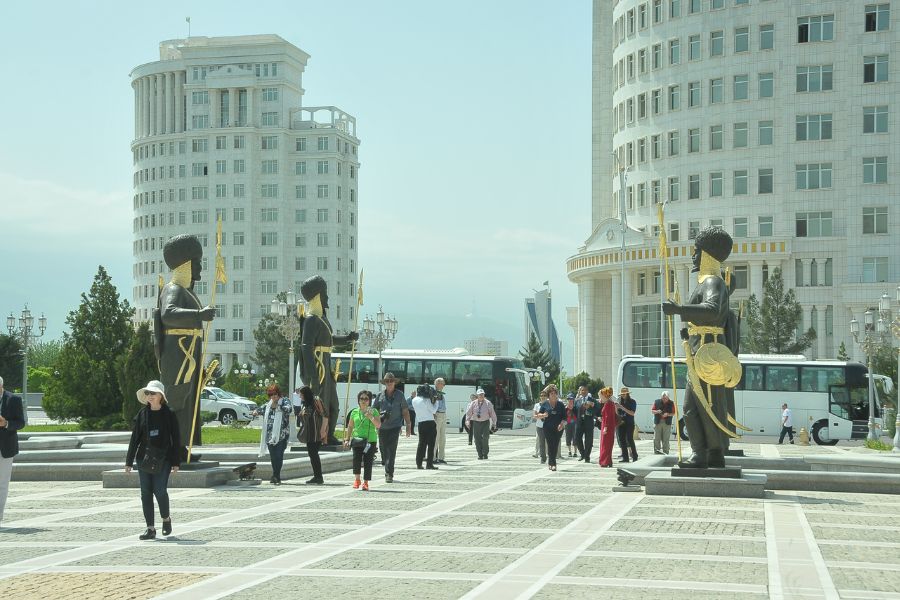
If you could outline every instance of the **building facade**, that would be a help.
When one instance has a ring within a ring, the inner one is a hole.
[[[900,279],[900,173],[897,169],[900,83],[897,48],[899,26],[888,2],[850,0],[595,0],[593,22],[592,233],[566,265],[569,279],[578,285],[579,305],[575,318],[577,369],[605,378],[614,377],[622,354],[669,355],[659,304],[663,282],[657,232],[664,227],[669,239],[670,282],[685,299],[693,285],[689,272],[692,240],[704,226],[721,225],[735,241],[729,264],[736,279],[735,305],[753,294],[761,300],[765,279],[778,267],[803,308],[802,329],[815,328],[818,338],[806,353],[811,358],[835,358],[842,341],[851,357],[863,358],[849,333],[849,325]],[[665,202],[664,222],[660,225],[656,207]],[[625,171],[621,187],[618,167]]]
[[[197,234],[204,247],[204,274],[194,288],[203,303],[211,303],[211,285],[217,285],[215,303],[218,312],[210,328],[208,351],[228,368],[233,364],[249,362],[255,350],[253,331],[277,294],[291,289],[297,292],[304,278],[321,274],[328,283],[331,321],[337,331],[348,331],[354,316],[356,289],[359,146],[355,118],[334,106],[303,107],[302,77],[309,55],[276,35],[246,36],[171,40],[160,43],[160,60],[136,67],[130,74],[134,91],[133,190],[133,300],[136,322],[150,319],[157,302],[158,280],[170,277],[161,252],[167,239],[181,233]],[[227,284],[213,284],[217,220],[223,224],[222,248],[228,280]]]
[[[558,363],[561,361],[561,348],[557,330],[552,318],[552,296],[550,289],[536,290],[534,297],[525,299],[525,346],[534,334],[543,348],[549,353],[551,358]]]

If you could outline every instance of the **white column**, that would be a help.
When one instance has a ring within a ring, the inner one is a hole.
[[[803,266],[803,277],[802,282],[804,287],[807,287],[811,285],[812,277],[811,271],[812,263],[812,259],[808,258],[803,258],[805,259],[801,259]]]
[[[138,79],[132,82],[134,94],[134,132],[133,136],[135,139],[139,137],[140,107],[140,97],[139,84]]]
[[[761,302],[763,295],[763,271],[762,267],[763,265],[762,261],[753,261],[749,263],[750,277],[750,286],[751,294],[755,295],[757,301]]]
[[[618,268],[612,275],[610,304],[611,308],[611,322],[610,334],[611,359],[609,370],[610,376],[614,386],[620,382],[616,381],[618,370],[618,366],[621,358],[621,278]]]
[[[624,333],[625,337],[624,342],[624,350],[625,354],[629,354],[633,353],[633,321],[631,308],[632,304],[632,283],[634,276],[634,272],[628,268],[628,263],[626,263],[625,275],[622,284],[622,290],[621,294],[624,299],[624,311],[623,311],[625,322]]]
[[[826,324],[826,317],[827,305],[816,305],[817,313],[817,321],[816,325],[817,337],[816,343],[818,352],[817,359],[833,358],[827,355]]]
[[[155,135],[156,123],[155,84],[155,76],[147,76],[148,96],[148,101],[149,123],[147,134],[149,136]]]
[[[595,279],[589,278],[580,281],[578,285],[579,303],[579,313],[578,317],[579,327],[578,336],[580,345],[579,352],[581,364],[575,366],[576,373],[584,370],[594,377],[599,376],[592,371],[595,358],[595,342],[599,332],[596,331],[597,311],[596,301],[597,283]]]
[[[246,125],[252,127],[256,126],[255,111],[256,108],[254,99],[255,93],[255,88],[249,86],[246,91],[247,101],[247,114]]]
[[[163,109],[163,96],[164,92],[163,87],[163,75],[158,73],[155,77],[155,125],[154,132],[157,136],[163,132],[163,124],[164,120]]]
[[[175,126],[174,131],[179,133],[183,131],[184,113],[184,90],[183,88],[186,72],[182,71],[178,71],[175,75],[176,80],[175,89],[175,109],[174,113],[175,117]]]
[[[237,119],[238,89],[229,87],[228,92],[229,105],[228,122],[227,126],[232,127],[236,125]]]
[[[141,137],[145,137],[149,135],[150,127],[150,112],[149,79],[145,77],[140,78],[141,92],[141,100],[142,126]]]
[[[210,107],[210,115],[209,122],[211,128],[217,128],[221,126],[219,119],[220,113],[220,96],[221,90],[217,89],[209,89]]]
[[[175,84],[176,74],[171,72],[166,75],[166,120],[167,124],[166,131],[171,134],[175,132]]]

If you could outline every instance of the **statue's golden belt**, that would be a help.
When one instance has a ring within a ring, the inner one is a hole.
[[[700,326],[688,323],[688,335],[697,335],[701,336],[710,335],[724,335],[724,327],[706,326]]]
[[[184,358],[175,381],[176,385],[191,383],[196,369],[196,360],[194,356],[198,340],[203,339],[204,333],[202,329],[179,328],[165,329],[166,335],[179,336],[178,345],[184,355]]]
[[[320,384],[325,381],[326,369],[323,358],[324,354],[332,352],[334,346],[317,346],[312,349],[316,359],[316,365],[319,382]]]
[[[197,329],[173,328],[171,329],[165,329],[165,335],[195,336],[203,337],[203,329]]]

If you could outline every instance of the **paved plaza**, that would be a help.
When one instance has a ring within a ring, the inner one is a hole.
[[[141,543],[136,537],[144,530],[137,489],[103,489],[98,482],[13,482],[0,539],[0,587],[4,598],[130,599],[134,598],[237,599],[320,598],[632,598],[649,599],[840,598],[900,598],[900,496],[814,492],[769,492],[765,500],[667,497],[615,492],[615,471],[563,458],[555,474],[531,457],[534,446],[531,436],[492,435],[490,460],[478,461],[465,436],[453,434],[448,437],[448,464],[437,471],[416,471],[413,459],[416,438],[401,440],[395,484],[385,484],[377,460],[372,492],[352,491],[350,472],[327,474],[325,487],[307,486],[297,479],[280,486],[171,490],[174,533],[170,538]],[[746,453],[765,456],[857,452],[859,448],[743,444]],[[646,437],[637,444],[641,454],[653,452]]]

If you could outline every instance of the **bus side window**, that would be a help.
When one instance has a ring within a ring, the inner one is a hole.
[[[798,391],[798,366],[767,365],[766,370],[766,389],[769,391]]]
[[[756,391],[763,390],[763,381],[762,366],[754,365],[745,365],[743,369],[743,389],[745,390]]]
[[[421,361],[415,360],[407,360],[406,371],[407,381],[411,383],[426,383],[433,384],[433,380],[427,381],[423,379],[423,366]]]

